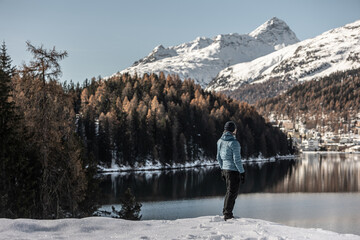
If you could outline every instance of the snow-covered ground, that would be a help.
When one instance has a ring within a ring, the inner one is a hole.
[[[290,227],[262,220],[245,218],[241,218],[230,220],[225,222],[220,216],[206,216],[204,217],[174,220],[162,220],[132,221],[117,219],[98,217],[94,217],[79,219],[43,220],[19,219],[14,220],[6,219],[0,219],[0,239],[4,240],[25,239],[43,240],[54,239],[84,239],[88,240],[109,239],[172,239],[261,239],[324,239],[328,240],[333,239],[360,239],[360,236],[348,234],[341,234],[320,229],[309,229]]]

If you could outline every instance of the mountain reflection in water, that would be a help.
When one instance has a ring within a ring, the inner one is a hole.
[[[255,163],[245,163],[246,177],[246,183],[240,186],[240,193],[279,193],[302,192],[358,192],[360,188],[360,154],[329,154],[305,153],[295,160],[281,160],[273,162]],[[137,200],[142,202],[149,201],[157,201],[187,199],[217,196],[223,196],[225,193],[225,183],[221,180],[220,168],[216,167],[197,168],[169,171],[154,171],[122,173],[116,173],[101,175],[101,181],[100,186],[102,193],[102,204],[114,204],[119,203],[119,198],[128,187],[131,188]]]

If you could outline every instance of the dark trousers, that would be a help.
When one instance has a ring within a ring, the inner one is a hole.
[[[223,215],[226,216],[233,216],[233,210],[236,198],[237,198],[239,190],[240,180],[240,173],[237,171],[223,170],[222,173],[226,181],[226,193],[224,201]]]

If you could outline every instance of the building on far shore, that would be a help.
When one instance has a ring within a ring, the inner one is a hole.
[[[281,118],[275,118],[273,114],[271,123],[273,127],[277,127],[284,132],[285,132],[288,137],[291,137],[294,144],[300,151],[331,151],[354,152],[358,152],[360,147],[360,113],[357,114],[348,119],[339,118],[338,127],[334,126],[332,121],[324,121],[320,119],[320,121],[314,117],[307,120],[302,116],[292,120],[285,116],[281,116]]]
[[[310,139],[308,140],[303,140],[301,146],[303,151],[316,151],[320,150],[319,143],[320,142],[316,139]]]

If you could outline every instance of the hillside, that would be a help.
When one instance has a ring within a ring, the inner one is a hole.
[[[291,45],[272,53],[249,62],[237,64],[229,67],[220,72],[214,80],[208,85],[207,90],[212,90],[225,92],[235,98],[252,102],[261,99],[275,96],[287,89],[299,83],[330,75],[332,73],[349,70],[360,67],[360,21],[355,22],[326,32],[312,39],[305,40],[296,44]]]
[[[250,61],[275,51],[291,44],[299,42],[295,34],[284,21],[277,18],[273,18],[260,26],[252,32],[248,34],[239,34],[235,33],[218,35],[212,38],[198,37],[193,41],[170,47],[158,46],[147,56],[135,62],[132,66],[121,71],[120,74],[128,73],[132,74],[136,73],[141,76],[145,73],[157,73],[164,72],[166,75],[171,74],[179,75],[180,79],[192,78],[198,84],[205,88],[212,79],[222,70],[227,67],[238,63]]]
[[[302,115],[305,119],[318,118],[322,118],[318,115],[323,115],[327,116],[327,122],[334,126],[338,124],[340,116],[342,118],[348,119],[349,114],[357,114],[360,110],[360,69],[356,69],[343,72],[338,72],[326,77],[316,80],[305,82],[294,87],[279,96],[259,101],[255,105],[260,114],[267,117],[273,114],[280,116],[287,116],[292,119],[298,118]]]
[[[148,161],[164,164],[175,164],[208,159],[215,160],[217,139],[221,136],[225,122],[229,120],[235,121],[238,127],[238,133],[237,137],[241,144],[243,158],[256,157],[261,154],[266,157],[289,153],[287,138],[280,130],[273,128],[248,104],[239,102],[221,94],[206,92],[200,86],[189,80],[182,81],[177,77],[168,75],[167,77],[162,73],[158,76],[145,74],[142,78],[126,74],[113,77],[107,80],[93,81],[81,90],[81,96],[75,97],[74,102],[81,102],[78,115],[77,130],[84,142],[89,156],[93,156],[99,164],[109,167],[115,164],[122,166],[132,166],[136,163],[141,165]],[[68,91],[73,92],[74,88]]]

